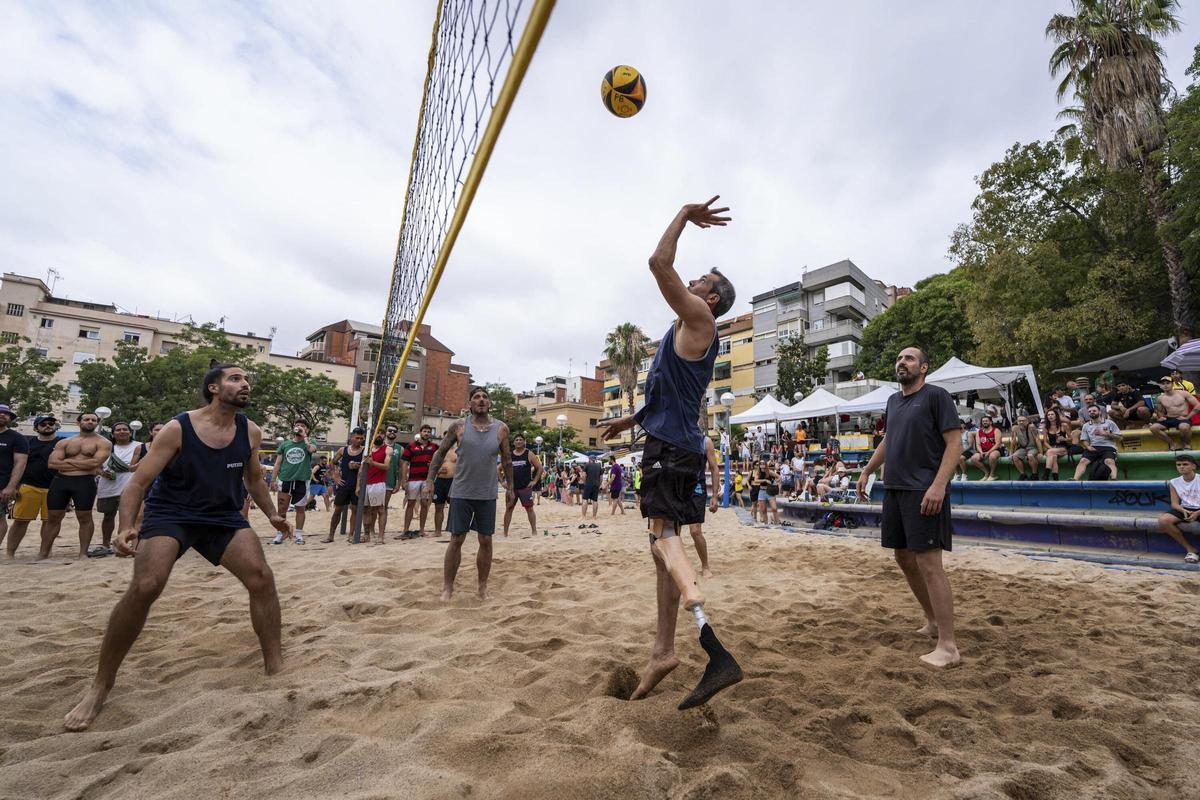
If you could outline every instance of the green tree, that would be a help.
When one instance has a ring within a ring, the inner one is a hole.
[[[1163,162],[1167,131],[1165,105],[1170,88],[1163,64],[1159,37],[1179,30],[1176,0],[1073,0],[1075,14],[1056,14],[1048,23],[1045,34],[1059,43],[1050,60],[1051,74],[1063,76],[1057,91],[1060,100],[1071,93],[1077,104],[1082,139],[1093,147],[1101,163],[1113,171],[1132,169],[1139,177],[1140,186],[1157,231],[1170,299],[1172,324],[1181,341],[1191,338],[1195,317],[1192,293],[1179,248],[1167,231],[1173,212],[1168,202],[1169,178]]]
[[[777,365],[777,398],[786,404],[794,403],[794,395],[798,392],[805,396],[811,393],[818,384],[823,382],[828,370],[828,348],[824,346],[818,347],[811,356],[801,331],[784,339],[777,344],[775,350]]]
[[[515,394],[506,384],[490,383],[486,385],[492,404],[492,416],[508,425],[511,437],[518,434],[525,435],[528,447],[535,448],[535,439],[540,435],[543,439],[543,451],[556,449],[559,441],[559,430],[557,426],[543,426],[535,418],[531,410],[519,404]],[[576,450],[590,449],[578,440],[578,431],[570,426],[565,426],[562,431],[562,442],[564,447]]]
[[[1194,281],[1200,276],[1200,45],[1194,51],[1193,61],[1187,72],[1193,81],[1168,114],[1168,129],[1175,179],[1168,195],[1168,200],[1174,211],[1167,229],[1168,235],[1179,246],[1189,280]]]
[[[40,350],[20,344],[12,344],[0,350],[0,400],[8,404],[20,419],[52,410],[55,405],[63,403],[68,395],[66,388],[53,382],[54,377],[65,361],[47,358]],[[29,342],[27,338],[22,337],[22,342]]]
[[[953,355],[968,360],[972,357],[976,344],[971,323],[966,314],[966,306],[972,289],[964,271],[957,270],[950,273],[934,275],[917,283],[913,293],[899,298],[891,307],[870,321],[864,330],[857,366],[867,377],[882,380],[894,380],[894,364],[898,352],[905,347],[919,346],[928,354],[932,363],[941,364]]]
[[[605,355],[616,372],[621,387],[626,399],[629,415],[635,412],[635,398],[639,368],[647,354],[646,345],[650,341],[638,326],[630,321],[619,325],[607,334],[605,344]]]
[[[338,389],[335,381],[325,375],[319,375],[301,368],[284,368],[259,362],[250,366],[252,386],[252,405],[256,420],[272,435],[277,437],[287,435],[295,419],[302,419],[307,422],[313,435],[326,433],[335,416],[350,418],[351,398],[349,393]]]

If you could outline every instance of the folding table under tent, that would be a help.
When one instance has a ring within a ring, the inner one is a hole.
[[[1026,379],[1029,384],[1039,416],[1045,413],[1032,365],[1023,365],[1004,367],[981,367],[968,364],[953,356],[938,369],[926,375],[926,383],[937,385],[952,393],[995,389],[999,389],[1001,394],[1009,408],[1013,406],[1008,388],[1013,383],[1022,378]]]

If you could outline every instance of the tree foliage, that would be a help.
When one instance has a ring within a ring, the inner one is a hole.
[[[953,356],[969,360],[977,345],[966,309],[972,286],[964,273],[957,270],[948,274],[935,275],[918,283],[912,294],[901,297],[882,314],[871,320],[864,330],[857,366],[867,377],[882,380],[895,380],[894,367],[896,356],[904,347],[920,346],[929,356],[933,364],[941,364]]]
[[[796,393],[806,396],[812,392],[816,386],[823,382],[828,371],[828,348],[824,346],[818,347],[811,356],[802,332],[797,332],[778,342],[775,349],[777,365],[777,398],[786,404],[792,404]]]
[[[514,392],[507,385],[499,383],[490,383],[486,385],[492,405],[492,416],[508,425],[511,437],[521,433],[526,438],[527,446],[534,448],[536,436],[542,436],[544,441],[543,450],[557,448],[560,434],[557,426],[542,426],[530,409],[520,405]],[[569,425],[562,429],[562,443],[564,447],[576,450],[590,449],[578,441],[578,431]]]
[[[618,376],[618,380],[626,399],[629,414],[633,414],[635,410],[634,400],[640,363],[646,358],[647,352],[646,345],[650,340],[635,323],[626,322],[619,325],[606,335],[605,355]]]
[[[314,435],[325,432],[335,416],[349,417],[350,395],[337,389],[333,379],[298,368],[283,368],[256,360],[252,352],[233,343],[224,332],[210,325],[186,328],[177,338],[180,344],[166,353],[152,358],[142,346],[121,341],[112,361],[101,360],[81,365],[77,380],[81,388],[84,407],[109,406],[115,420],[163,421],[203,403],[200,382],[212,361],[236,364],[247,369],[252,388],[250,405],[244,410],[248,417],[263,427],[268,436],[285,436],[295,418],[306,419]]]
[[[0,349],[0,401],[8,404],[20,419],[52,410],[54,406],[64,402],[68,395],[66,388],[53,382],[54,377],[64,364],[64,360],[47,358],[40,350],[20,344],[12,344]],[[22,341],[27,343],[29,339],[22,337]]]

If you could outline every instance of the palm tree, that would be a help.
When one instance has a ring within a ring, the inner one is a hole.
[[[1166,137],[1164,102],[1170,87],[1162,61],[1162,49],[1156,37],[1179,30],[1178,0],[1073,0],[1075,15],[1056,14],[1047,24],[1046,35],[1058,43],[1048,63],[1053,76],[1064,75],[1056,91],[1060,101],[1070,93],[1078,104],[1068,115],[1080,123],[1078,133],[1092,145],[1101,162],[1110,169],[1134,168],[1139,173],[1148,208],[1157,228],[1168,280],[1174,328],[1181,343],[1191,338],[1194,322],[1191,288],[1184,270],[1180,250],[1163,231],[1171,213],[1165,197],[1170,181],[1161,159]]]
[[[606,335],[605,354],[611,365],[616,371],[619,382],[627,400],[629,413],[633,414],[635,410],[634,400],[640,364],[647,354],[646,345],[649,339],[635,323],[626,322],[619,325]]]

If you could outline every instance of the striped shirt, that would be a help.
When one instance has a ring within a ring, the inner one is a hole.
[[[435,453],[438,449],[438,445],[431,441],[422,444],[418,438],[405,447],[401,457],[409,463],[408,481],[412,482],[419,481],[424,482],[428,479],[429,466]]]

